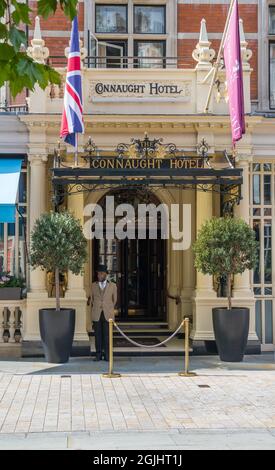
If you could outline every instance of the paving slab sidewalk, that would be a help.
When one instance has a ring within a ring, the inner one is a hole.
[[[48,364],[40,359],[32,360],[0,360],[0,449],[26,448],[71,449],[161,449],[224,448],[275,449],[275,368],[274,353],[257,356],[247,356],[241,364],[222,363],[217,356],[191,357],[191,368],[198,374],[194,377],[181,377],[176,373],[184,368],[182,358],[135,358],[116,358],[115,369],[121,373],[121,378],[107,379],[102,376],[109,366],[105,362],[93,363],[89,357],[71,359],[69,363],[62,365]]]

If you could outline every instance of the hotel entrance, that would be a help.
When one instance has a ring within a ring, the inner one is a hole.
[[[93,244],[93,279],[96,280],[96,269],[97,265],[102,263],[107,265],[109,275],[109,279],[117,284],[118,294],[117,310],[116,315],[118,319],[126,321],[166,321],[166,240],[161,238],[160,230],[158,229],[155,239],[149,239],[149,232],[146,232],[146,239],[133,238],[117,239],[106,239],[105,233],[103,239],[94,239]],[[122,202],[126,202],[133,205],[136,208],[139,203],[152,203],[159,204],[159,201],[149,193],[142,194],[135,190],[118,192],[111,192],[114,196],[115,205]],[[103,209],[105,204],[105,196],[101,202]]]

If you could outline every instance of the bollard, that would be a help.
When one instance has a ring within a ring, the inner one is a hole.
[[[118,373],[114,373],[113,370],[113,320],[111,319],[109,319],[109,373],[101,375],[105,378],[117,378],[122,376]]]
[[[197,375],[197,374],[193,372],[189,372],[189,318],[185,318],[184,321],[184,328],[185,336],[184,340],[185,356],[185,368],[184,372],[179,372],[178,374],[179,376],[188,377],[192,377]]]

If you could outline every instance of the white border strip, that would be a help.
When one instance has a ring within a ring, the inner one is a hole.
[[[232,0],[177,0],[177,3],[180,4],[219,4],[223,5],[226,4],[230,4],[230,1]],[[258,4],[258,0],[239,0],[238,3],[241,4]]]
[[[194,39],[198,40],[199,38],[199,32],[181,33],[180,31],[177,36],[178,39]],[[258,40],[258,33],[254,32],[256,33],[245,33],[245,36],[246,40]],[[208,33],[208,37],[210,40],[217,39],[221,39],[223,33]]]

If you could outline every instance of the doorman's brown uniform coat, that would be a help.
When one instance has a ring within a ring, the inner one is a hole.
[[[113,321],[115,317],[114,312],[114,308],[116,304],[117,300],[117,287],[115,283],[111,282],[107,282],[105,289],[101,289],[98,282],[92,283],[91,296],[91,317],[92,321],[99,321],[102,310],[106,320],[113,319]]]

